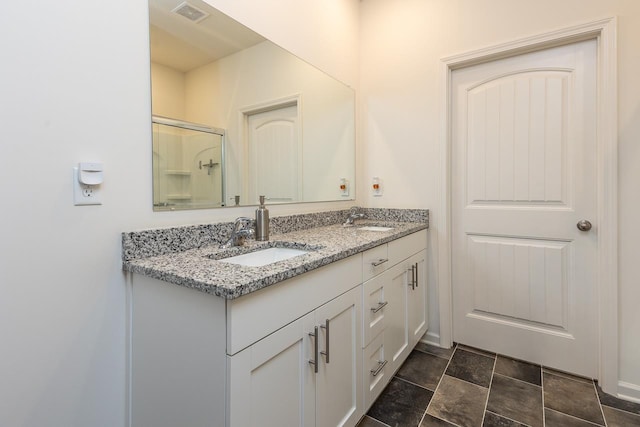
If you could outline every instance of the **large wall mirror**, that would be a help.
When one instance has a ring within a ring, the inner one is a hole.
[[[355,199],[355,95],[352,89],[283,49],[200,0],[149,0],[153,130],[154,210],[207,208],[258,204],[258,195],[265,195],[268,204],[347,200]]]

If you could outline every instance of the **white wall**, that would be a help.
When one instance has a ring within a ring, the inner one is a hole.
[[[154,115],[158,115],[179,120],[186,120],[185,91],[185,73],[160,64],[155,63],[151,63],[151,74],[153,77],[152,94],[152,111]]]
[[[146,0],[79,1],[53,2],[27,0],[5,3],[0,14],[0,51],[4,57],[0,79],[0,114],[2,126],[0,161],[3,223],[0,254],[0,426],[118,427],[126,425],[126,287],[120,259],[120,231],[181,224],[220,221],[254,213],[252,208],[152,213],[150,97]],[[212,4],[296,52],[314,64],[354,85],[357,79],[357,3],[350,0],[297,1],[211,0]],[[71,169],[78,161],[104,161],[103,206],[73,207]],[[347,207],[349,203],[273,207],[273,215]]]
[[[309,0],[305,1],[285,0],[235,0],[204,0],[208,3],[284,48],[349,85],[355,88],[358,80],[358,35],[359,3],[355,0]]]
[[[385,195],[381,198],[372,198],[369,189],[363,196],[368,205],[426,208],[431,209],[430,274],[431,293],[430,322],[436,334],[439,328],[435,289],[437,285],[434,255],[438,246],[440,157],[439,148],[439,58],[611,16],[618,16],[619,124],[619,225],[621,231],[619,252],[620,326],[620,380],[632,386],[626,392],[640,398],[640,313],[637,309],[640,293],[637,279],[639,260],[636,243],[640,237],[640,227],[636,219],[640,203],[640,193],[637,189],[640,181],[640,144],[640,83],[637,78],[640,73],[640,55],[637,47],[640,36],[640,3],[636,0],[547,0],[525,1],[501,0],[401,0],[362,0],[361,5],[361,81],[361,137],[366,143],[361,176],[369,183],[371,176],[378,175],[385,181]]]

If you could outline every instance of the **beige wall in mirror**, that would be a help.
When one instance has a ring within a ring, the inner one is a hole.
[[[208,148],[182,149],[174,137],[171,148],[162,148],[163,157],[177,152],[183,159],[172,179],[159,166],[160,153],[154,132],[154,210],[188,209],[257,204],[259,195],[265,195],[269,204],[326,201],[351,200],[355,197],[355,95],[352,89],[233,20],[202,1],[190,0],[185,10],[181,0],[149,0],[150,20],[152,107],[153,116],[160,116],[192,128],[194,124],[216,129],[224,134],[220,153],[220,165],[202,169],[196,159],[187,158],[186,152],[199,153]],[[167,181],[178,180],[182,186],[178,195],[169,198],[162,190],[171,187]],[[163,164],[176,164],[175,160],[163,159]],[[198,186],[205,182],[211,192]]]

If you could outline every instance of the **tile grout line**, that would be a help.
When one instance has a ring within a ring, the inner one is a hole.
[[[602,407],[606,407],[610,409],[614,410],[640,418],[640,413],[631,412],[627,410],[619,408],[609,405],[601,403],[600,403]],[[600,401],[598,397],[599,403]]]
[[[446,375],[450,378],[453,378],[454,380],[459,381],[462,383],[469,384],[476,387],[484,388],[488,389],[488,387],[483,386],[479,384],[473,383],[462,378],[455,377],[452,375]],[[506,377],[505,375],[499,374],[497,374],[507,378],[512,378],[510,377]],[[491,376],[491,379],[493,379],[493,376]],[[444,377],[444,373],[442,376]],[[530,385],[534,385],[536,384],[532,384]]]
[[[496,355],[494,359],[494,363],[493,365],[491,377],[487,392],[487,396],[485,402],[484,409],[482,415],[482,419],[480,425],[480,427],[484,425],[484,421],[486,417],[487,410],[489,397],[491,392],[491,389],[495,372],[498,356]]]
[[[456,381],[457,381],[480,388],[484,389],[488,389],[488,387],[485,387],[481,385],[468,381],[464,379],[459,378],[455,376],[449,375],[445,375]]]
[[[419,427],[422,423],[435,396],[437,391],[440,386],[442,381],[445,376],[447,370],[458,348],[458,344],[456,344],[448,361],[441,375],[441,377],[436,387],[424,413],[418,425]]]
[[[635,412],[610,405],[602,402],[600,398],[600,394],[598,392],[597,388],[596,381],[593,381],[594,385],[595,388],[596,386],[596,394],[599,402],[602,408],[607,407],[611,409],[625,413],[636,417],[640,418],[640,412]],[[613,398],[618,400],[622,400],[624,402],[629,402],[625,400],[609,394],[603,391],[603,394],[607,394]],[[636,403],[634,402],[630,402],[631,403]]]
[[[431,392],[435,394],[435,390],[431,390],[428,388],[424,386],[413,382],[407,379],[401,377],[397,375],[395,375],[391,378],[395,378],[402,381],[420,388]]]
[[[602,425],[598,424],[592,422],[579,417],[574,416],[570,414],[565,413],[561,411],[555,410],[551,408],[546,408],[550,411],[555,412],[564,416],[566,416],[572,419],[580,421],[584,423],[585,422],[588,424],[598,427],[603,427]]]
[[[499,414],[493,411],[487,410],[485,411],[493,414],[501,418],[511,421],[515,423],[520,424],[527,427],[533,427],[530,425],[516,420],[511,418],[504,415]]]
[[[501,354],[490,352],[491,351],[486,351],[478,348],[466,346],[463,345],[463,348],[460,348],[461,351],[463,351],[475,354],[481,356],[489,358],[496,358]]]
[[[546,409],[545,402],[544,381],[544,368],[541,364],[540,367],[540,378],[541,382],[542,404],[542,422],[543,427],[546,427]]]
[[[603,409],[602,404],[600,400],[600,396],[599,396],[597,388],[594,381],[592,380],[591,382],[596,395],[597,402],[600,409],[600,412],[603,418],[604,425],[605,427],[608,425]]]
[[[368,417],[376,421],[386,427],[391,427],[391,426],[375,418],[365,414],[366,415],[362,418],[364,418]]]
[[[507,378],[511,380],[514,380],[521,383],[536,387],[541,388],[542,388],[542,385],[533,384],[533,383],[523,380],[507,375],[495,372],[495,375],[498,375],[502,377]]]
[[[557,377],[567,379],[576,382],[585,384],[589,383],[593,383],[593,379],[590,379],[585,377],[581,377],[570,373],[557,370],[544,365],[540,365],[542,369],[542,374],[546,373]]]
[[[543,389],[543,427],[546,425],[546,418],[544,415],[547,409],[569,417],[575,419],[582,421],[598,426],[603,427],[603,425],[598,424],[577,416],[566,413],[562,411],[551,408],[546,408],[544,404],[544,387]],[[605,418],[602,407],[597,391],[595,387],[595,383],[591,380],[592,385],[596,394],[596,398],[603,418],[604,426],[605,427],[607,426],[606,418]],[[563,376],[555,375],[547,371],[546,373],[559,378],[565,379],[579,383],[586,384],[586,382],[576,380]],[[541,379],[544,386],[544,371]]]
[[[426,354],[446,360],[450,360],[450,357],[444,357],[441,355],[436,354],[432,353],[427,350],[422,350],[416,347],[412,350],[418,351],[422,353]]]

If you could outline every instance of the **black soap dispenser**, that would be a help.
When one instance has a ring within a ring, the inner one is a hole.
[[[265,206],[265,196],[259,196],[260,206],[256,210],[256,241],[267,241],[269,238],[269,210]]]

